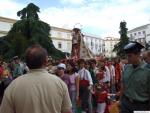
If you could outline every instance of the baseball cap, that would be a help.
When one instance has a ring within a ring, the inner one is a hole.
[[[66,69],[66,65],[62,63],[61,63],[57,65],[57,68],[61,68]]]

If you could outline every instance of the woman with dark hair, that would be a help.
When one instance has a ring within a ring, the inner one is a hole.
[[[67,64],[67,68],[66,72],[69,77],[70,82],[69,85],[69,91],[72,104],[72,109],[73,113],[77,113],[76,109],[77,111],[77,103],[79,95],[79,75],[80,74],[76,73],[76,69],[74,64],[72,63],[74,62],[70,62],[68,63]]]

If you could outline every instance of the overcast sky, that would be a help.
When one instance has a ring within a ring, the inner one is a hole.
[[[150,23],[150,0],[0,0],[0,16],[16,19],[19,19],[16,14],[17,12],[18,11],[27,6],[27,4],[31,2],[40,7],[40,11],[41,11],[39,15],[41,20],[42,20],[48,23],[52,26],[60,27],[64,27],[72,29],[73,28],[75,24],[80,23],[82,26],[82,31],[91,34],[97,35],[103,38],[106,37],[110,36],[115,37],[119,37],[118,30],[119,32],[119,26],[120,22],[124,20],[125,21],[127,22],[127,27],[129,30],[139,26],[144,25]]]

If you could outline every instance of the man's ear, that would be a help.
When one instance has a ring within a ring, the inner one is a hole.
[[[45,66],[47,65],[48,61],[49,57],[48,59],[48,56],[47,56],[43,63]]]
[[[137,53],[137,55],[141,57],[141,53],[139,53],[141,52]]]

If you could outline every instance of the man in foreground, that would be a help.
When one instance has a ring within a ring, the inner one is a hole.
[[[142,45],[136,42],[131,42],[125,46],[124,49],[127,55],[128,61],[129,64],[126,65],[123,72],[122,79],[122,90],[121,107],[121,113],[132,113],[135,111],[148,111],[149,109],[150,91],[150,71],[147,67],[146,65],[141,59],[140,52],[141,54],[141,49],[144,48]]]
[[[69,96],[67,87],[65,83],[60,79],[56,76],[48,73],[45,68],[47,61],[47,53],[45,49],[38,45],[33,45],[27,49],[25,58],[26,60],[27,65],[31,71],[27,74],[19,77],[12,82],[6,90],[4,96],[1,107],[0,108],[0,113],[72,113],[71,110],[71,102]]]

